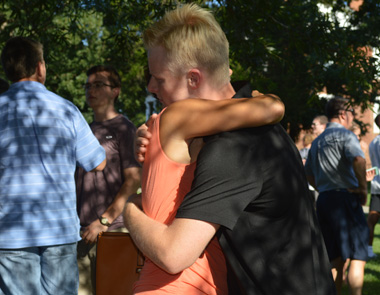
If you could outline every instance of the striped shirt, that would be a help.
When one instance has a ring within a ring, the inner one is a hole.
[[[88,171],[98,166],[105,158],[104,150],[92,133],[87,123],[75,105],[59,96],[47,90],[43,84],[32,81],[24,81],[12,84],[8,91],[0,95],[0,248],[11,249],[72,243],[79,240],[79,222],[76,210],[76,199],[74,173],[77,165]]]

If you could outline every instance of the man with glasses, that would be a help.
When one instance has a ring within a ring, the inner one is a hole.
[[[87,104],[92,108],[94,115],[94,120],[90,125],[92,131],[106,151],[107,165],[103,171],[98,173],[87,173],[82,169],[78,169],[76,174],[77,190],[77,209],[80,220],[82,240],[78,244],[78,260],[80,276],[80,288],[95,292],[96,245],[98,233],[106,231],[125,231],[121,214],[125,203],[128,197],[137,191],[140,184],[140,165],[134,160],[133,145],[135,126],[126,117],[116,111],[114,106],[121,89],[121,79],[114,67],[99,65],[91,68],[87,71],[87,81],[84,87]],[[87,283],[91,282],[92,286]]]
[[[319,192],[317,203],[317,215],[320,223],[331,265],[336,287],[339,295],[342,284],[342,275],[344,263],[347,258],[351,260],[348,275],[348,281],[352,294],[361,295],[364,277],[364,269],[367,258],[367,248],[369,236],[369,232],[365,216],[361,205],[366,203],[367,194],[366,173],[366,161],[358,139],[355,134],[348,130],[352,124],[354,117],[354,109],[348,105],[348,100],[340,97],[335,97],[326,104],[326,114],[329,121],[324,132],[313,141],[305,167],[308,180]]]

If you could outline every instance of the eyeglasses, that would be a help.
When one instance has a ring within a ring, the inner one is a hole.
[[[339,112],[351,112],[354,116],[355,114],[355,110],[352,108],[349,108],[345,109],[340,109]]]
[[[87,91],[91,89],[93,87],[97,90],[102,88],[103,87],[107,86],[108,87],[115,88],[114,86],[98,81],[97,82],[91,83],[87,83],[83,85],[83,89]]]

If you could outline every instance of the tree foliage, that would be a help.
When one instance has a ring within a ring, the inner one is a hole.
[[[214,8],[230,41],[231,51],[231,59],[246,69],[242,78],[250,81],[253,87],[265,92],[277,93],[286,104],[286,116],[283,121],[285,126],[290,126],[293,137],[298,133],[300,123],[307,128],[315,115],[324,113],[325,100],[319,98],[318,93],[324,90],[331,94],[348,97],[354,100],[354,104],[366,107],[375,101],[379,87],[376,77],[379,66],[378,60],[366,56],[364,50],[357,50],[368,45],[379,48],[379,26],[375,25],[380,22],[379,4],[375,1],[367,0],[358,13],[347,7],[347,1],[294,1],[274,0],[270,1],[252,0],[248,6],[246,1],[233,0],[215,1]],[[331,9],[329,13],[321,13],[321,2]],[[344,23],[338,19],[343,13],[346,18]]]
[[[230,43],[232,79],[249,81],[252,87],[266,93],[275,93],[282,98],[286,106],[286,116],[283,121],[284,125],[290,127],[292,134],[296,134],[300,124],[309,126],[314,115],[323,113],[324,101],[317,96],[324,89],[329,93],[353,98],[353,103],[365,107],[374,102],[379,90],[378,79],[379,61],[375,58],[368,58],[364,49],[368,45],[379,49],[380,23],[380,7],[376,0],[365,0],[359,11],[355,12],[348,7],[347,1],[335,0],[318,1],[314,0],[213,0],[215,1],[195,1],[201,5],[211,7],[226,33]],[[119,71],[123,80],[122,94],[117,107],[138,125],[145,120],[145,109],[144,100],[147,95],[147,65],[146,54],[141,41],[141,32],[168,9],[172,9],[178,1],[138,0],[84,0],[80,1],[26,0],[3,0],[0,6],[0,48],[10,37],[18,35],[30,36],[44,43],[46,61],[49,67],[46,85],[49,89],[74,102],[90,121],[91,112],[86,105],[82,86],[86,79],[86,70],[93,65],[102,63],[114,65]],[[321,4],[330,9],[326,14],[321,12]],[[337,17],[343,14],[346,18],[343,24]]]

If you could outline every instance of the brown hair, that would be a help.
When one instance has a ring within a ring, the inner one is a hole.
[[[5,45],[2,51],[1,56],[1,60],[4,71],[8,79],[12,82],[16,82],[24,78],[28,78],[32,76],[36,72],[36,68],[39,62],[43,62],[43,45],[40,43],[31,39],[24,37],[15,37],[8,40]]]
[[[343,110],[347,110],[349,102],[348,99],[343,98],[338,96],[335,97],[331,99],[327,102],[325,110],[326,110],[326,116],[328,117],[329,121],[330,119],[338,117],[339,113]]]
[[[121,86],[121,78],[120,76],[114,67],[107,65],[96,65],[87,70],[86,74],[89,76],[96,73],[101,72],[105,72],[109,73],[108,79],[112,86],[112,87],[116,87],[120,88]]]

